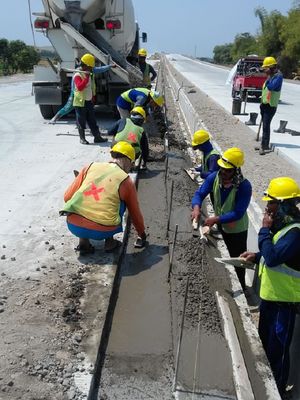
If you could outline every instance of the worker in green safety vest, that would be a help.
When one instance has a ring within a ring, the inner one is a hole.
[[[280,394],[285,396],[289,374],[290,363],[289,356],[289,349],[293,334],[296,315],[300,302],[300,212],[297,206],[300,200],[300,189],[296,181],[289,177],[280,177],[271,180],[262,200],[267,202],[261,228],[258,235],[258,241],[259,253],[245,252],[240,256],[259,265],[260,291],[261,303],[260,307],[259,334],[275,378]]]
[[[141,169],[145,169],[147,168],[146,164],[148,159],[149,152],[149,148],[148,139],[143,127],[146,118],[146,114],[145,110],[141,107],[135,107],[131,110],[129,118],[122,118],[117,121],[108,131],[108,135],[114,135],[113,144],[122,141],[124,141],[131,144],[135,151],[135,156],[136,160],[140,155],[142,159]]]
[[[195,171],[200,172],[201,179],[206,179],[211,173],[219,170],[218,159],[219,161],[220,156],[219,152],[214,149],[210,141],[209,133],[205,130],[197,130],[194,134],[192,140],[192,146],[193,150],[198,150],[202,152],[203,156],[203,160],[201,165],[195,168]]]
[[[146,61],[147,53],[146,49],[142,48],[138,50],[138,62],[140,69],[143,74],[143,84],[146,88],[151,89],[151,82],[153,82],[157,76],[157,74],[154,69],[152,65],[148,64]]]
[[[260,109],[262,121],[262,137],[261,146],[259,150],[259,155],[264,155],[266,151],[270,150],[270,128],[271,122],[276,112],[280,97],[283,80],[282,74],[279,71],[277,67],[277,60],[273,57],[266,57],[263,62],[262,69],[266,72],[267,78],[263,85],[262,92]]]
[[[204,224],[210,227],[217,224],[231,257],[237,257],[243,252],[247,250],[248,221],[247,210],[251,199],[252,189],[250,182],[244,178],[241,171],[241,167],[244,163],[244,154],[242,150],[238,148],[230,148],[224,152],[218,162],[220,170],[212,173],[206,178],[204,182],[195,193],[192,202],[192,220],[200,221],[201,209],[204,199],[211,193],[213,193],[213,206],[215,215],[205,219]],[[236,272],[238,276],[242,288],[246,289],[245,278],[245,269],[240,268],[236,268]]]

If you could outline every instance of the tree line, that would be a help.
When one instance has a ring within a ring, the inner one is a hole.
[[[32,71],[34,65],[38,63],[40,59],[40,55],[38,51],[32,46],[26,45],[23,41],[19,40],[14,40],[10,41],[4,38],[0,39],[0,74],[7,75],[14,74],[18,72],[28,73],[28,72]]]
[[[257,35],[252,35],[248,32],[241,33],[236,35],[233,43],[229,43],[215,46],[213,51],[214,57],[214,62],[221,64],[235,64],[240,58],[250,54],[256,54],[262,56],[272,56],[277,58],[280,68],[285,77],[292,78],[297,71],[299,72],[300,60],[300,0],[295,0],[292,7],[289,11],[287,16],[282,15],[279,11],[275,10],[268,13],[263,7],[259,7],[254,10],[255,16],[259,18],[260,22],[260,28]]]

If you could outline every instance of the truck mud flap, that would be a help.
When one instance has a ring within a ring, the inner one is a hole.
[[[34,91],[35,97],[35,104],[54,105],[62,105],[62,92],[60,88],[56,86],[46,85],[36,85],[36,84],[32,86]]]

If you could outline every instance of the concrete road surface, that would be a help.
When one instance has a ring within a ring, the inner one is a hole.
[[[166,57],[174,64],[175,68],[187,78],[191,83],[199,88],[231,114],[232,107],[231,86],[225,84],[229,73],[228,69],[188,58],[177,54],[171,54]],[[273,129],[278,129],[280,120],[284,120],[288,121],[287,128],[300,132],[300,115],[298,111],[300,108],[300,84],[284,81],[281,96],[281,100],[271,125],[271,142],[281,154],[282,156],[287,158],[300,169],[300,136],[292,136],[289,134],[274,133]],[[259,113],[259,103],[255,102],[248,102],[246,108],[246,113],[255,112]],[[250,116],[235,116],[244,122],[248,120]],[[256,134],[258,126],[252,127]],[[256,121],[259,123],[259,116]],[[243,102],[242,111],[244,106]]]

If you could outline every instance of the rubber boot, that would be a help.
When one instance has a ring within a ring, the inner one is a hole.
[[[258,116],[258,113],[254,112],[250,112],[250,116],[249,120],[244,123],[247,125],[256,125],[256,120]]]
[[[87,145],[90,143],[86,140],[85,135],[85,130],[80,127],[78,129],[80,139],[80,143],[83,144]]]
[[[103,138],[100,133],[94,136],[94,143],[100,143],[107,142],[108,140],[107,138]]]
[[[285,130],[287,125],[288,121],[280,120],[280,123],[279,128],[274,130],[274,132],[279,133],[284,133],[287,131]]]

